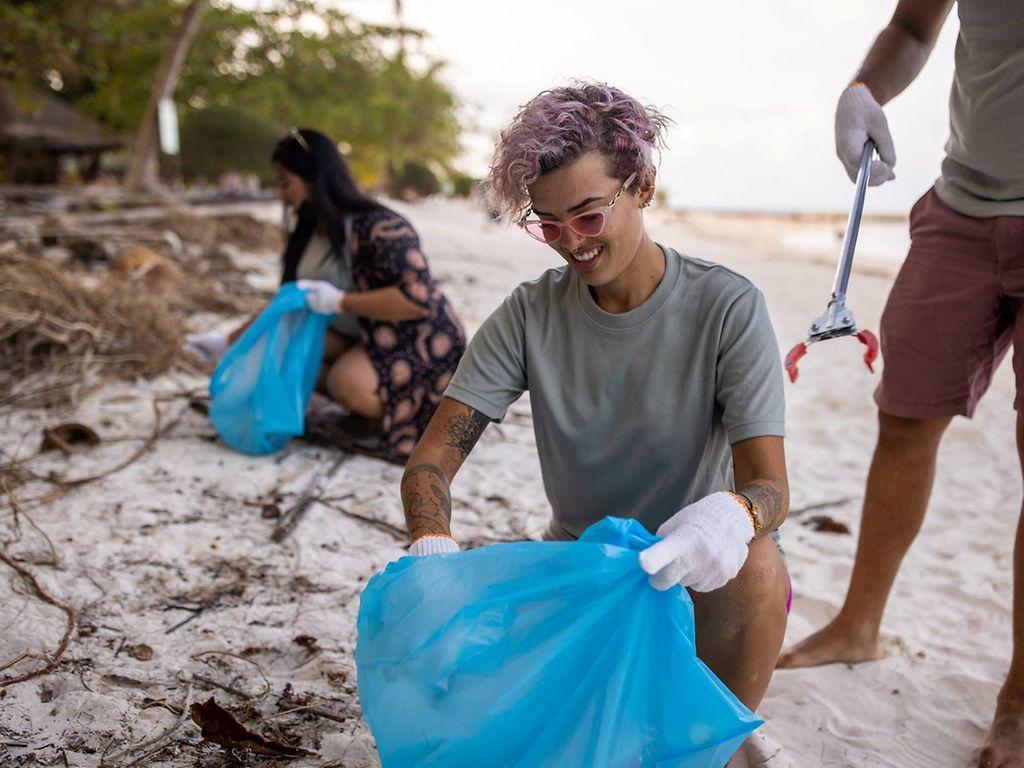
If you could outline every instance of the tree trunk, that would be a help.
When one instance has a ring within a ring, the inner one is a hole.
[[[141,190],[153,187],[156,180],[156,154],[155,149],[157,104],[163,99],[172,95],[176,87],[179,75],[187,53],[198,30],[201,17],[208,4],[208,0],[192,0],[185,10],[173,41],[165,53],[153,85],[149,101],[135,137],[126,185],[133,189]]]

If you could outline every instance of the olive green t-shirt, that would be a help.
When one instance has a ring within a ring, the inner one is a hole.
[[[935,186],[937,194],[949,206],[962,214],[975,217],[1024,216],[1024,0],[958,0],[960,27],[955,53],[955,70],[950,99],[950,131],[942,173]]]
[[[666,268],[662,280],[649,298],[631,311],[615,315],[599,308],[585,283],[567,266],[547,271],[539,279],[519,285],[487,319],[472,340],[445,394],[500,422],[510,404],[528,390],[544,486],[554,514],[548,538],[577,538],[587,526],[609,515],[637,519],[652,531],[687,503],[733,485],[730,444],[757,436],[784,435],[783,379],[779,351],[762,294],[748,280],[726,268],[663,248]]]

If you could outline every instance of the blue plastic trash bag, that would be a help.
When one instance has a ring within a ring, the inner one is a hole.
[[[385,768],[421,766],[471,767],[662,768],[721,768],[759,721],[695,655],[693,603],[680,586],[661,593],[652,588],[638,563],[638,552],[658,540],[635,521],[608,517],[588,529],[578,542],[531,542],[502,544],[460,553],[401,558],[372,579],[361,596],[356,654],[360,700]]]
[[[324,339],[331,317],[312,312],[307,308],[303,291],[290,283],[283,286],[267,307],[225,354],[214,372],[210,385],[211,403],[209,415],[218,433],[233,448],[243,453],[264,454],[280,449],[293,437],[303,433],[305,410],[314,387],[323,355]]]

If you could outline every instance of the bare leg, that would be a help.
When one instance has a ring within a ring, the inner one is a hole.
[[[751,544],[748,558],[736,578],[720,589],[709,593],[691,593],[694,602],[697,655],[752,712],[759,704],[769,684],[784,637],[787,618],[785,607],[789,589],[788,574],[782,557],[772,539],[762,538]]]
[[[328,328],[325,336],[323,357],[316,385],[317,391],[330,396],[326,383],[327,377],[333,363],[339,359],[341,355],[357,343],[353,340],[337,332],[332,328]]]
[[[879,437],[869,473],[856,558],[846,600],[838,615],[824,628],[810,636],[780,657],[778,666],[783,669],[839,662],[858,662],[880,658],[881,652],[878,640],[881,621],[888,597],[903,558],[920,529],[932,487],[937,449],[951,418],[919,419],[898,418],[879,412]]]
[[[378,376],[363,346],[354,346],[342,354],[331,366],[326,377],[326,388],[331,397],[354,413],[373,419],[381,418],[384,414],[383,404],[380,398]]]
[[[1024,509],[1018,523],[1014,554],[1013,638],[1013,656],[1008,675],[998,697],[995,717],[980,755],[979,768],[1024,768]],[[1024,470],[1024,419],[1018,414],[1017,425],[1017,445],[1023,472]]]

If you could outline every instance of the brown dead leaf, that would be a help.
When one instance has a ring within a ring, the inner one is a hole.
[[[247,749],[257,754],[275,757],[299,757],[316,754],[301,748],[289,746],[263,737],[250,731],[237,721],[231,713],[224,709],[212,697],[203,703],[193,703],[189,709],[193,721],[200,726],[203,738],[229,749]]]
[[[306,649],[311,654],[319,653],[322,649],[320,647],[316,638],[309,635],[304,634],[294,637],[292,642]]]
[[[144,661],[148,661],[152,659],[154,655],[152,647],[144,643],[133,645],[127,649],[129,655],[138,660]]]
[[[851,532],[849,528],[846,524],[827,515],[817,515],[809,518],[803,521],[803,525],[810,527],[813,531],[841,534],[850,534]]]
[[[77,444],[96,445],[101,442],[97,433],[91,428],[83,424],[71,422],[66,422],[51,428],[44,428],[42,434],[42,440],[40,448],[40,453],[52,450],[60,450],[66,455],[70,455],[72,451],[72,446]]]

